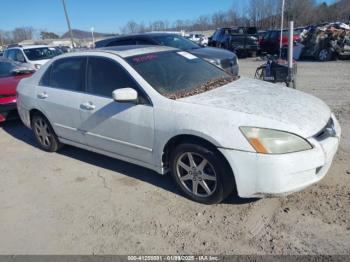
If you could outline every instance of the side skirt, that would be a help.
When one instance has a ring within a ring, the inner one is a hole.
[[[59,141],[65,144],[69,145],[83,149],[93,152],[108,156],[114,158],[137,165],[150,169],[162,175],[166,173],[166,169],[165,171],[163,167],[156,166],[131,158],[123,156],[110,152],[99,149],[82,144],[69,140],[59,137]]]

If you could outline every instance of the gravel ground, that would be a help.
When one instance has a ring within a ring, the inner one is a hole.
[[[256,200],[252,199],[241,199],[231,196],[225,203],[209,206],[198,204],[185,199],[175,188],[169,176],[161,176],[149,170],[93,153],[68,146],[58,153],[49,154],[37,149],[32,133],[18,121],[0,124],[0,254],[7,254],[230,254],[350,254],[350,70],[350,61],[337,61],[327,63],[299,62],[298,89],[314,94],[328,103],[339,118],[343,131],[341,145],[330,172],[321,182],[301,192],[286,197]],[[240,63],[242,76],[253,76],[256,67],[263,62],[255,59],[242,59]]]

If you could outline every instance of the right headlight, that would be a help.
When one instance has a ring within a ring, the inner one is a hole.
[[[267,154],[278,154],[289,153],[308,150],[312,148],[311,144],[306,140],[296,135],[287,132],[270,129],[253,127],[240,127],[241,131],[249,142],[258,153]]]

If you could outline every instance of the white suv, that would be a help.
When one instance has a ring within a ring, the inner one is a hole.
[[[47,46],[43,45],[33,45],[29,46],[19,46],[13,47],[6,49],[3,56],[14,61],[27,64],[30,68],[32,68],[36,70],[38,69],[44,64],[52,58],[57,55],[57,52],[53,49]]]

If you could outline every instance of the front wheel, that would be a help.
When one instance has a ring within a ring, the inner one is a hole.
[[[35,137],[38,143],[40,148],[48,152],[55,152],[62,146],[49,122],[43,115],[38,113],[33,116],[31,123],[32,128],[34,132]]]
[[[233,192],[235,188],[234,177],[230,167],[224,162],[216,151],[208,149],[200,145],[192,144],[180,144],[174,151],[171,156],[171,169],[173,178],[180,189],[190,199],[203,204],[212,204],[219,203],[225,199],[229,194]]]

